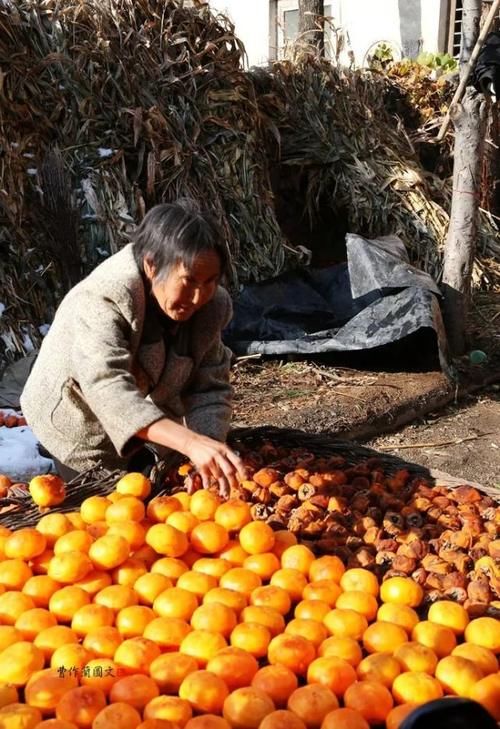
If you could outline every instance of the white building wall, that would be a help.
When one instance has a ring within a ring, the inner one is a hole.
[[[434,53],[445,49],[439,48],[440,42],[444,29],[440,27],[441,19],[445,16],[445,11],[448,7],[446,0],[421,0],[422,22],[423,50]]]
[[[439,25],[450,0],[329,0],[335,11],[334,24],[348,33],[351,49],[354,53],[356,66],[362,65],[368,52],[382,42],[388,43],[402,56],[416,56],[420,50],[438,53],[442,30]],[[245,45],[249,66],[265,64],[270,59],[270,49],[276,46],[276,30],[274,26],[273,0],[208,0],[212,9],[226,14],[235,24],[236,33]],[[293,4],[291,0],[287,0],[287,8]]]
[[[354,54],[356,66],[362,66],[368,52],[373,50],[380,43],[385,42],[400,51],[401,47],[401,37],[399,19],[398,0],[341,0],[340,7],[340,16],[337,22],[343,30],[349,34],[350,48]]]
[[[269,50],[272,43],[270,35],[270,0],[210,0],[209,4],[214,11],[223,12],[235,25],[236,34],[242,41],[245,46],[248,58],[248,66],[265,64],[269,58]]]

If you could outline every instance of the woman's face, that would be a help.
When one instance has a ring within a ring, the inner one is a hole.
[[[212,250],[207,250],[200,253],[189,267],[182,263],[178,263],[171,269],[166,278],[160,281],[155,281],[155,268],[148,260],[144,260],[144,272],[151,283],[152,293],[163,312],[172,320],[181,322],[187,320],[214,296],[221,274],[221,262],[218,254]]]

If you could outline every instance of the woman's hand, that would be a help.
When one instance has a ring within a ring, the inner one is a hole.
[[[222,496],[227,498],[230,493],[230,488],[238,486],[238,475],[242,480],[246,477],[244,464],[237,454],[225,444],[213,439],[190,430],[184,426],[163,417],[135,434],[138,438],[155,443],[177,451],[188,457],[195,467],[202,481],[203,487],[207,488],[215,480],[219,485],[219,490]]]
[[[245,479],[245,467],[238,455],[225,444],[203,435],[191,432],[183,451],[193,464],[202,479],[203,487],[206,488],[214,481],[218,482],[220,494],[225,498],[229,496],[231,487],[236,487],[240,479]]]

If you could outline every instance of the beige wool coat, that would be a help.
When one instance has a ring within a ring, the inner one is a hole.
[[[124,468],[128,457],[144,443],[134,436],[141,429],[166,416],[200,433],[222,440],[226,437],[230,424],[232,392],[229,382],[230,352],[221,342],[221,331],[230,320],[232,312],[231,300],[227,292],[219,286],[214,298],[178,327],[166,344],[159,320],[146,316],[148,296],[141,273],[134,259],[132,245],[128,245],[100,265],[68,293],[60,305],[20,398],[23,413],[38,439],[53,456],[70,468],[80,471],[90,467],[100,460],[107,468]]]

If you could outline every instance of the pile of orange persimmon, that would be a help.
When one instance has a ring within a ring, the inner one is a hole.
[[[42,515],[36,528],[0,529],[0,729],[283,729],[366,729],[373,724],[395,729],[415,706],[450,693],[476,699],[500,721],[500,622],[492,617],[470,618],[462,606],[447,600],[433,603],[425,616],[421,611],[423,589],[408,577],[393,577],[379,584],[374,574],[363,568],[347,569],[336,555],[318,557],[287,531],[274,531],[267,523],[251,520],[250,505],[237,499],[224,502],[208,490],[153,498],[147,504],[151,483],[141,474],[127,474],[107,497],[93,496],[83,502],[79,511]],[[54,476],[47,476],[46,490],[62,488]]]
[[[23,416],[17,415],[14,411],[9,412],[0,410],[0,426],[4,426],[10,428],[17,427],[26,426],[26,420]]]

